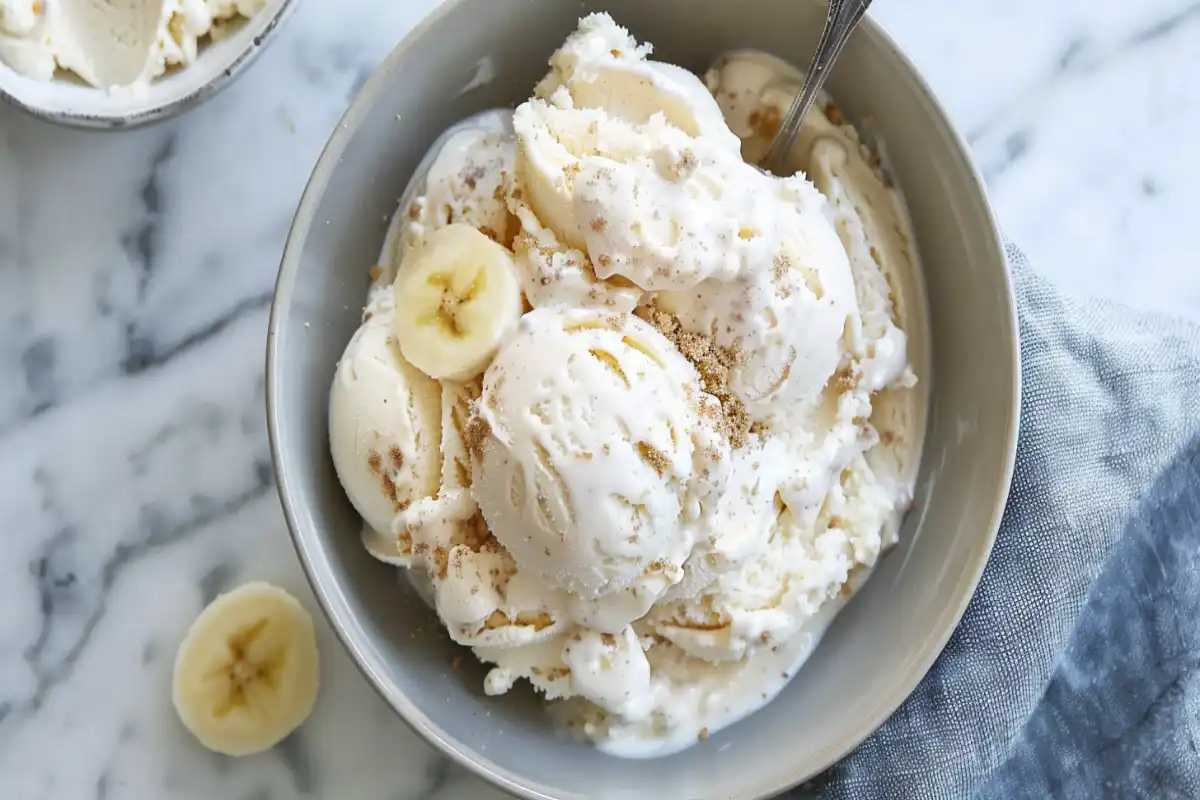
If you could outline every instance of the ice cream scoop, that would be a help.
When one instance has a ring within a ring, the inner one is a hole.
[[[523,569],[537,573],[548,586],[566,591],[578,601],[574,615],[618,631],[680,577],[682,564],[692,550],[700,501],[711,490],[720,452],[710,419],[717,411],[704,401],[694,369],[661,334],[635,316],[596,311],[539,309],[524,315],[518,333],[503,347],[485,375],[477,427],[471,441],[480,465],[474,490],[488,527]],[[591,602],[601,603],[605,610],[595,614]]]
[[[338,477],[353,505],[373,532],[390,540],[394,515],[416,501],[433,495],[438,491],[441,461],[439,449],[440,436],[441,394],[438,384],[407,362],[401,354],[391,329],[395,313],[390,292],[379,292],[364,313],[365,321],[349,342],[338,365],[330,394],[329,428],[331,453]],[[408,542],[397,551],[397,557],[412,553]]]

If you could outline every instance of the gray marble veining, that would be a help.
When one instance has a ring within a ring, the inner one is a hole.
[[[351,96],[382,57],[435,0],[405,3],[309,0],[258,63],[216,100],[176,121],[115,135],[61,130],[0,107],[0,528],[5,536],[0,568],[0,797],[15,798],[481,798],[497,795],[435,756],[376,698],[321,622],[324,682],[313,722],[271,754],[232,762],[203,752],[177,723],[168,699],[173,651],[196,612],[221,588],[252,578],[273,580],[314,605],[287,539],[271,481],[263,415],[263,344],[270,294],[287,227],[311,167]],[[1200,202],[1200,3],[1187,0],[1041,2],[1037,0],[880,0],[872,8],[924,71],[975,149],[1007,234],[1023,246],[1038,269],[1070,289],[1114,297],[1137,306],[1200,317],[1200,227],[1192,220]]]

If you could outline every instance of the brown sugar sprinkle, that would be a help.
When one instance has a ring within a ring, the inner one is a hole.
[[[832,124],[839,126],[845,125],[846,121],[844,116],[840,110],[833,102],[828,102],[824,109],[826,115]]]
[[[702,389],[721,403],[723,413],[719,428],[733,448],[744,446],[751,431],[752,422],[741,401],[728,386],[728,373],[743,360],[743,355],[729,348],[717,346],[710,337],[685,331],[675,317],[651,305],[639,307],[635,313],[662,333],[697,370],[700,375]]]
[[[394,468],[398,469],[403,466],[403,454],[398,446],[393,445],[389,451],[389,457]]]
[[[381,471],[382,463],[382,459],[379,453],[372,451],[368,454],[367,463],[372,474],[379,474]]]
[[[607,220],[602,217],[595,217],[590,222],[590,226],[592,230],[598,233],[604,231],[607,226]]]
[[[467,422],[463,435],[464,443],[468,451],[476,461],[482,461],[483,455],[483,448],[491,434],[490,424],[479,414],[473,414]]]
[[[657,473],[660,478],[671,468],[671,462],[663,452],[646,441],[639,441],[637,444],[638,453],[642,460],[650,466]]]
[[[382,268],[378,265],[373,265],[368,272],[368,274],[372,281],[378,280],[382,274]]]

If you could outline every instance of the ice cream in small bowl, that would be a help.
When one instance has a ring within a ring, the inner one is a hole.
[[[167,118],[210,97],[253,61],[294,6],[294,0],[158,0],[96,3],[89,0],[0,0],[0,98],[49,121],[80,127],[123,128]]]
[[[868,24],[796,143],[792,176],[771,177],[756,167],[802,78],[767,22],[816,35],[817,8],[755,1],[735,20],[726,6],[686,4],[696,21],[682,37],[668,4],[525,4],[519,32],[499,4],[463,1],[445,6],[403,44],[356,100],[308,186],[281,270],[269,344],[268,405],[280,493],[301,558],[336,629],[382,695],[425,737],[500,786],[524,797],[765,797],[826,767],[882,722],[927,670],[965,607],[994,537],[1012,468],[1018,391],[1015,323],[1003,254],[975,172],[926,89],[880,31]]]

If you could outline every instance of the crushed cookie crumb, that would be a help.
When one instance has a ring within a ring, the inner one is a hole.
[[[601,216],[591,219],[590,226],[592,230],[598,233],[603,232],[607,226],[607,220]]]
[[[839,369],[835,374],[832,380],[833,385],[836,391],[840,394],[848,392],[854,389],[858,383],[859,373],[858,369],[856,365],[847,365]]]
[[[473,414],[468,421],[463,434],[464,443],[472,457],[477,461],[483,461],[483,447],[491,435],[490,425],[480,414]]]
[[[379,474],[381,471],[382,463],[382,459],[379,453],[371,451],[368,456],[367,461],[368,467],[372,474]]]
[[[676,180],[684,180],[694,174],[699,167],[700,161],[693,151],[689,149],[685,149],[680,154],[678,160],[673,163],[666,171],[668,176]],[[661,218],[656,211],[655,219]]]
[[[650,466],[657,474],[661,478],[671,468],[671,463],[668,457],[660,450],[656,448],[648,442],[644,441],[639,441],[636,446],[638,453],[642,460]]]
[[[373,281],[377,281],[382,275],[382,268],[378,265],[373,265],[368,272],[369,277]]]
[[[639,307],[635,313],[662,333],[697,370],[701,379],[701,389],[721,403],[722,417],[717,427],[734,449],[745,445],[751,429],[752,421],[742,402],[728,386],[729,372],[744,360],[744,355],[732,349],[716,345],[709,336],[685,331],[676,318],[652,305]]]
[[[751,129],[756,136],[767,139],[774,139],[782,125],[783,117],[782,110],[772,104],[759,109],[755,109],[749,116],[748,121]]]
[[[841,126],[846,124],[845,118],[840,109],[832,102],[828,102],[824,109],[826,115],[831,123],[837,126]]]
[[[486,168],[476,166],[472,169],[465,171],[462,176],[463,181],[469,190],[474,191],[477,187],[478,181],[486,175]]]

